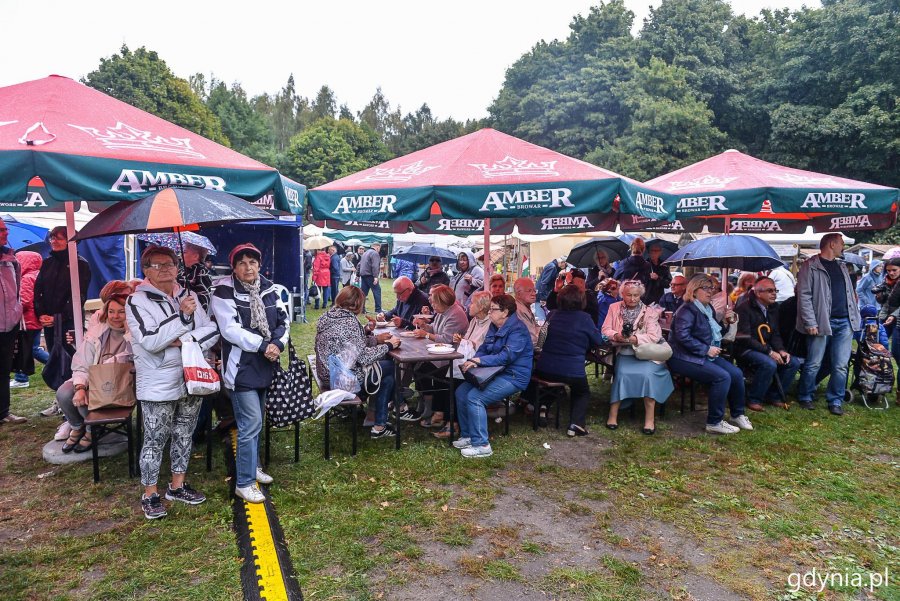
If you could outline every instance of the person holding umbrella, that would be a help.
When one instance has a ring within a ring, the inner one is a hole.
[[[483,287],[484,271],[477,263],[475,259],[474,254],[468,251],[459,252],[456,265],[458,271],[450,281],[450,286],[454,291],[457,300],[464,308],[468,308],[472,294]]]
[[[183,260],[183,267],[179,271],[178,281],[180,285],[196,294],[204,310],[209,311],[212,284],[211,271],[206,266],[205,262],[209,252],[207,249],[192,243],[184,243]]]
[[[647,280],[645,284],[646,292],[642,302],[648,305],[659,303],[660,300],[672,281],[672,277],[669,266],[660,264],[663,249],[661,244],[650,244],[648,251],[649,255],[649,266]]]
[[[190,335],[205,351],[219,339],[217,329],[199,303],[196,294],[176,284],[178,257],[172,249],[151,245],[142,254],[140,262],[146,278],[126,301],[127,328],[131,334],[136,374],[136,390],[143,414],[144,439],[139,461],[144,493],[140,500],[146,519],[159,519],[167,514],[156,488],[165,444],[171,438],[170,450],[172,481],[165,494],[166,499],[193,505],[204,503],[206,496],[189,486],[185,479],[192,446],[192,437],[201,404],[201,398],[187,395],[184,379],[181,353],[182,337]]]
[[[237,425],[236,476],[235,495],[251,503],[261,503],[266,499],[256,483],[269,484],[274,480],[259,467],[258,458],[259,437],[264,419],[266,392],[272,381],[274,368],[287,345],[290,332],[288,313],[273,283],[260,274],[261,252],[253,245],[248,243],[236,246],[228,257],[233,270],[232,276],[218,280],[212,302],[212,309],[222,337],[223,381],[230,393]]]
[[[711,303],[712,297],[718,288],[714,280],[706,274],[697,274],[689,281],[684,296],[684,303],[675,313],[668,339],[674,353],[667,363],[671,371],[685,376],[697,382],[710,384],[706,433],[733,434],[742,430],[753,430],[752,424],[745,414],[744,384],[742,371],[721,355],[722,326],[716,321]],[[726,398],[729,405],[733,425],[724,420]]]
[[[320,295],[315,298],[314,305],[315,310],[319,308],[319,298],[321,297],[323,309],[327,309],[330,298],[331,288],[331,256],[323,249],[315,250],[315,256],[313,264],[313,282],[320,290]]]

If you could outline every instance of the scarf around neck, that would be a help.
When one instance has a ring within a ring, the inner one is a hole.
[[[705,314],[708,320],[712,335],[712,341],[711,346],[717,347],[721,346],[722,334],[721,326],[716,322],[714,313],[711,305],[705,305],[695,298],[692,303]]]
[[[256,328],[267,341],[271,335],[267,319],[263,302],[260,295],[261,279],[257,278],[253,283],[240,282],[250,295],[251,328]]]

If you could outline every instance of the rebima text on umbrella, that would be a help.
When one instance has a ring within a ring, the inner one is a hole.
[[[138,193],[176,186],[202,188],[213,190],[225,191],[226,183],[224,178],[212,176],[163,172],[153,172],[145,170],[122,169],[118,178],[109,190],[113,192]],[[128,190],[121,190],[127,186]]]
[[[730,223],[730,232],[744,231],[761,232],[781,232],[782,228],[777,220],[736,220],[732,219]]]
[[[540,189],[490,192],[479,211],[502,211],[507,210],[514,206],[518,209],[537,208],[549,205],[549,208],[574,207],[570,199],[572,192],[567,188],[554,188],[550,189]]]
[[[843,229],[853,229],[868,228],[872,227],[870,220],[868,215],[860,215],[856,216],[852,216],[832,217],[830,230],[837,231]]]
[[[456,231],[463,230],[480,231],[484,230],[484,219],[439,219],[438,222],[437,230],[444,231]]]
[[[593,224],[586,216],[572,216],[570,217],[565,217],[545,218],[541,220],[541,231],[552,231],[562,229],[593,229]]]

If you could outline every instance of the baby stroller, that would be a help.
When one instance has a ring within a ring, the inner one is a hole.
[[[886,395],[893,390],[894,373],[891,353],[878,340],[879,324],[877,318],[865,317],[862,336],[858,343],[856,352],[853,358],[853,383],[848,391],[849,401],[854,402],[858,393],[860,401],[869,409],[888,409],[889,405]]]

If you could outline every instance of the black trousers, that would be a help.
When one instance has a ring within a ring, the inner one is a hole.
[[[590,398],[590,388],[586,376],[575,377],[565,376],[539,371],[535,371],[535,375],[540,378],[548,381],[565,383],[570,387],[571,403],[571,415],[570,422],[584,428],[586,424],[586,415],[588,402]]]
[[[13,351],[16,339],[18,335],[19,328],[17,325],[12,331],[0,333],[0,419],[6,418],[10,411],[10,383],[9,376],[12,368],[13,358]]]

